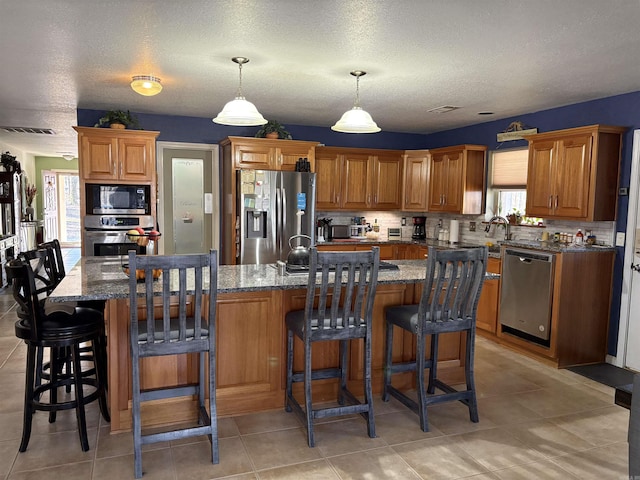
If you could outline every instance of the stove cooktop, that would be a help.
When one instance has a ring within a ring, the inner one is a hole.
[[[309,272],[309,265],[299,265],[287,264],[286,269],[287,273],[292,274],[305,274]],[[380,261],[379,266],[379,270],[399,270],[399,267],[397,265],[384,261]]]

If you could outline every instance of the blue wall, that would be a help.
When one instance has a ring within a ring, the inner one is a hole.
[[[285,125],[294,139],[315,141],[333,146],[399,149],[414,149],[442,147],[466,143],[487,145],[491,151],[500,148],[511,148],[528,145],[525,141],[514,141],[498,144],[496,134],[504,131],[512,121],[519,121],[532,128],[538,128],[538,132],[544,132],[594,124],[625,126],[628,130],[623,137],[620,187],[628,187],[630,179],[633,130],[640,127],[640,91],[626,94],[591,101],[517,116],[427,135],[382,132],[377,134],[343,134],[334,132],[328,127],[315,127],[295,125]],[[159,141],[215,143],[228,136],[254,136],[257,127],[230,127],[216,124],[207,118],[137,114],[140,124],[147,130],[160,130]],[[624,248],[618,247],[616,251],[613,292],[608,343],[608,351],[612,356],[616,354],[619,323],[619,310],[622,280]],[[87,110],[79,109],[77,113],[79,126],[93,126],[104,113],[100,110]],[[628,197],[619,197],[616,231],[626,232]]]

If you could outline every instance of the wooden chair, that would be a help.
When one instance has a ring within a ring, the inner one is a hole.
[[[103,418],[110,422],[102,372],[106,372],[106,351],[102,348],[103,343],[98,340],[104,331],[104,320],[101,313],[92,309],[77,307],[71,314],[64,312],[45,313],[35,281],[35,276],[30,262],[14,259],[5,268],[8,279],[12,285],[14,298],[18,304],[18,320],[15,324],[15,334],[27,344],[27,365],[26,369],[23,432],[19,451],[24,452],[27,448],[31,434],[33,413],[38,410],[49,411],[49,423],[56,421],[56,412],[75,408],[82,451],[90,450],[86,428],[85,405],[98,399]],[[88,342],[92,345],[92,360],[95,366],[90,373],[81,369],[81,362],[80,345]],[[51,350],[51,362],[48,376],[41,375],[42,363],[42,352],[46,347]],[[66,401],[58,401],[58,389],[65,386],[69,392],[72,385],[75,391],[73,399]],[[71,367],[63,374],[59,364],[63,351],[69,353]],[[85,386],[94,389],[89,393],[85,392]],[[48,398],[41,395],[48,391]]]
[[[453,250],[440,250],[429,246],[424,286],[419,304],[387,307],[385,311],[386,329],[385,363],[383,400],[388,402],[390,394],[419,415],[421,429],[428,432],[427,406],[448,401],[460,401],[468,406],[471,422],[478,422],[478,416],[473,367],[477,307],[486,271],[487,247]],[[438,335],[450,332],[463,332],[466,337],[465,368],[466,390],[458,391],[437,378]],[[392,363],[392,353],[394,325],[416,335],[416,360],[402,363]],[[418,401],[412,399],[392,386],[392,374],[415,371],[416,377]],[[429,369],[428,383],[425,388],[424,372]],[[426,344],[426,338],[429,334],[431,338],[429,353]],[[436,387],[445,393],[434,395]]]
[[[130,326],[133,390],[132,414],[134,442],[134,465],[136,478],[142,478],[142,445],[200,435],[208,435],[211,442],[212,463],[217,464],[219,460],[215,391],[216,349],[215,325],[217,292],[217,252],[213,250],[206,254],[174,255],[170,256],[146,255],[137,256],[135,251],[129,251]],[[143,435],[141,423],[141,402],[197,394],[199,409],[199,426]],[[140,367],[140,358],[184,354],[199,353],[199,380],[197,385],[179,386],[148,390],[141,390]],[[144,270],[145,276],[142,295],[138,295],[138,285],[135,274],[136,270]],[[138,313],[139,302],[145,307],[146,319],[139,322]],[[158,281],[153,280],[153,269],[162,269],[162,274]],[[163,313],[161,318],[155,321],[154,308]],[[208,299],[202,294],[208,283]],[[205,392],[209,397],[207,414],[205,400]],[[208,366],[204,362],[208,355]],[[208,369],[208,379],[204,375]],[[193,311],[188,310],[192,305]]]
[[[286,411],[295,410],[306,425],[309,448],[315,445],[313,425],[314,419],[359,413],[367,420],[369,438],[375,438],[375,430],[371,376],[371,346],[372,312],[376,289],[379,263],[379,247],[373,247],[372,251],[352,252],[319,252],[314,248],[310,248],[310,271],[304,310],[292,311],[286,314],[285,321],[287,332],[287,350]],[[347,389],[348,343],[350,339],[364,339],[364,402],[362,403]],[[340,341],[339,367],[312,371],[312,343],[332,340]],[[338,407],[314,409],[312,405],[312,380],[338,378],[340,382],[338,388]],[[293,372],[294,336],[302,340],[304,347],[304,371]],[[295,382],[304,382],[304,409],[294,396],[292,389]],[[334,268],[336,278],[343,280],[335,282],[330,287]],[[320,283],[316,284],[316,270],[320,276]],[[350,405],[344,405],[345,397],[349,400]]]

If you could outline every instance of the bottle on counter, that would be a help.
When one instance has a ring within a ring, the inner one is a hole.
[[[377,219],[374,219],[373,230],[374,232],[378,232],[380,231],[380,227],[377,221]]]
[[[575,244],[578,245],[582,245],[584,242],[584,236],[580,228],[578,230],[575,236]]]

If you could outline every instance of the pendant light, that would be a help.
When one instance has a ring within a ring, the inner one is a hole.
[[[360,107],[359,98],[359,79],[367,73],[363,71],[352,71],[351,74],[356,77],[356,95],[354,105],[352,109],[344,113],[338,122],[330,128],[333,130],[344,133],[376,133],[382,131],[373,120],[370,114]]]
[[[154,76],[146,75],[137,75],[132,77],[131,88],[137,93],[144,96],[152,96],[156,95],[161,92],[163,87],[161,83],[160,78]]]
[[[245,99],[242,92],[242,68],[243,64],[248,63],[250,59],[243,57],[233,57],[231,60],[239,65],[239,87],[235,99],[227,103],[217,117],[213,118],[213,122],[224,125],[237,126],[254,126],[263,125],[268,122],[258,111],[254,104]]]

